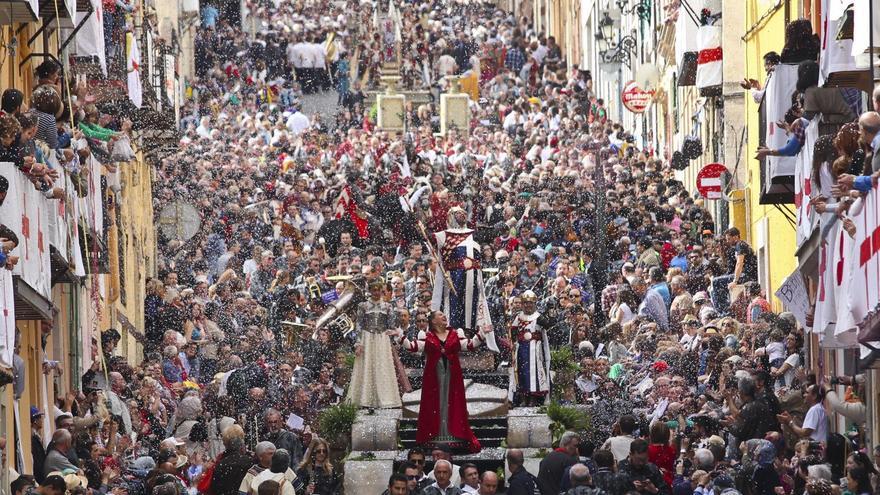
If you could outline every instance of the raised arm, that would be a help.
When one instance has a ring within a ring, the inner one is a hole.
[[[393,336],[396,342],[400,344],[402,348],[412,353],[421,353],[424,351],[426,334],[423,330],[419,332],[416,340],[414,341],[409,340],[405,335],[402,329],[398,329]]]
[[[458,336],[462,343],[462,347],[468,351],[472,351],[476,349],[486,340],[481,331],[477,331],[473,338],[467,339],[465,335],[464,330],[460,329],[456,329]]]

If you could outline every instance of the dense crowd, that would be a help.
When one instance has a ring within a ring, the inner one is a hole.
[[[358,292],[383,311],[382,338],[393,341],[392,397],[413,390],[409,380],[423,365],[416,342],[441,317],[431,311],[438,264],[430,234],[444,230],[459,213],[480,245],[477,254],[497,348],[493,364],[503,370],[520,359],[546,361],[547,384],[522,384],[520,368],[510,371],[512,407],[556,403],[588,410],[589,430],[565,432],[534,473],[527,472],[522,450],[507,450],[507,479],[468,463],[457,466],[447,445],[412,449],[387,484],[390,495],[480,493],[541,494],[790,494],[875,493],[877,467],[864,449],[863,377],[816,377],[804,359],[804,330],[790,313],[775,314],[758,280],[758,258],[737,228],[718,230],[703,200],[692,196],[664,160],[641,149],[632,134],[612,121],[593,92],[590,74],[563,60],[557,42],[490,4],[417,1],[401,5],[395,21],[384,4],[299,2],[247,2],[245,23],[205,5],[196,41],[196,78],[184,107],[179,150],[156,166],[154,210],[180,198],[195,205],[202,215],[199,233],[189,241],[161,238],[158,277],[148,280],[142,362],[130,363],[114,351],[121,336],[113,329],[103,332],[94,365],[82,378],[82,392],[61,398],[53,411],[30,410],[36,436],[47,413],[56,427],[46,451],[34,440],[34,475],[15,478],[13,492],[55,495],[67,492],[246,495],[341,494],[347,432],[330,431],[320,415],[350,401],[353,363],[364,352],[365,315],[315,325],[346,293]],[[383,63],[396,60],[404,87],[441,91],[448,75],[477,74],[479,95],[471,104],[471,127],[440,136],[438,104],[407,105],[403,134],[378,130],[363,87],[375,86]],[[868,112],[858,126],[845,124],[816,170],[828,186],[814,204],[831,209],[852,184],[870,188],[871,180],[843,175],[878,147],[876,114]],[[804,68],[804,106],[794,105],[789,129],[796,141],[801,120],[819,115],[828,134],[854,118],[843,97],[808,82],[813,66]],[[35,116],[0,117],[0,153],[44,122],[46,109],[38,99]],[[332,91],[338,92],[339,109],[332,123],[302,111],[308,94]],[[82,131],[117,140],[87,108]],[[21,159],[37,186],[52,193],[41,177],[52,173]],[[810,47],[786,47],[781,58],[809,57]],[[844,436],[830,427],[840,418],[849,426]],[[523,332],[518,317],[539,325]]]

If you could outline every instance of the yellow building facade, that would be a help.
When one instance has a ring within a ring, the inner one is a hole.
[[[141,349],[134,337],[135,330],[143,329],[143,307],[145,280],[154,273],[156,245],[152,205],[152,168],[149,160],[136,149],[136,161],[117,164],[117,173],[98,164],[89,168],[96,176],[86,199],[79,198],[71,188],[63,210],[58,200],[41,200],[50,217],[57,214],[69,222],[68,232],[79,230],[81,243],[71,243],[65,248],[47,239],[47,246],[21,243],[11,254],[51,258],[51,287],[42,295],[18,275],[12,277],[15,290],[15,305],[11,309],[15,316],[15,331],[18,336],[18,355],[23,363],[23,389],[17,398],[12,384],[0,388],[0,436],[6,439],[5,464],[0,471],[0,495],[7,495],[9,487],[9,468],[23,474],[32,474],[30,407],[35,406],[48,414],[43,422],[42,442],[46,444],[54,431],[53,412],[56,399],[80,390],[82,373],[92,364],[93,341],[99,342],[101,332],[114,327],[123,335],[117,353],[133,363],[140,362]],[[42,20],[2,25],[9,17],[0,11],[0,36],[5,40],[18,39],[16,51],[0,53],[0,92],[9,88],[21,89],[27,99],[36,84],[34,69],[50,54],[65,64],[64,74],[76,74],[76,68],[68,65],[68,57],[59,55],[59,31],[52,25],[41,32]],[[71,253],[80,250],[85,275],[75,275]],[[0,164],[3,175],[13,179],[19,173],[11,164]],[[91,210],[73,209],[71,201],[93,205]],[[62,24],[61,43],[70,33],[67,18]],[[44,372],[43,364],[57,362],[58,371]],[[109,235],[111,225],[101,225],[114,213],[113,236]],[[102,178],[107,184],[118,184],[118,189],[101,187]],[[138,134],[131,140],[137,149]],[[5,216],[0,220],[7,225],[11,220]],[[39,234],[47,233],[45,224]],[[0,48],[0,52],[9,49],[7,45]]]
[[[788,204],[774,205],[761,203],[762,179],[762,163],[753,158],[762,134],[758,104],[747,94],[745,101],[745,112],[747,131],[747,146],[743,154],[748,170],[747,184],[742,193],[748,207],[745,220],[747,239],[758,257],[759,277],[762,287],[767,288],[770,296],[798,264],[794,255],[796,244],[795,226],[787,219],[785,212],[794,217],[793,206]],[[762,56],[769,51],[781,52],[784,45],[784,34],[787,21],[799,18],[797,2],[770,0],[745,0],[745,30],[742,35],[745,45],[744,49],[745,77],[757,79],[763,83],[766,79]],[[775,295],[771,300],[774,310],[781,311],[782,307]]]

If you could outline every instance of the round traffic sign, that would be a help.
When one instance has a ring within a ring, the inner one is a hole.
[[[710,199],[720,199],[722,196],[722,176],[728,171],[724,165],[720,163],[711,163],[706,165],[698,172],[696,180],[696,188],[703,198]]]

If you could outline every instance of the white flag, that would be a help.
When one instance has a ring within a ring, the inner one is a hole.
[[[722,75],[723,53],[721,45],[722,37],[722,28],[718,25],[707,26],[699,27],[698,36],[698,48],[699,48],[697,73],[696,76],[696,86],[699,88],[705,88],[722,85]]]
[[[143,97],[143,92],[141,80],[140,66],[141,60],[136,38],[129,32],[127,35],[128,46],[127,69],[128,77],[127,81],[129,98],[136,107],[141,108]]]
[[[103,74],[107,74],[103,22],[102,18],[103,14],[102,2],[98,0],[91,0],[92,11],[89,15],[87,12],[76,12],[76,22],[78,25],[87,14],[88,19],[77,34],[75,38],[76,49],[76,53],[80,55],[88,55],[97,57]]]

